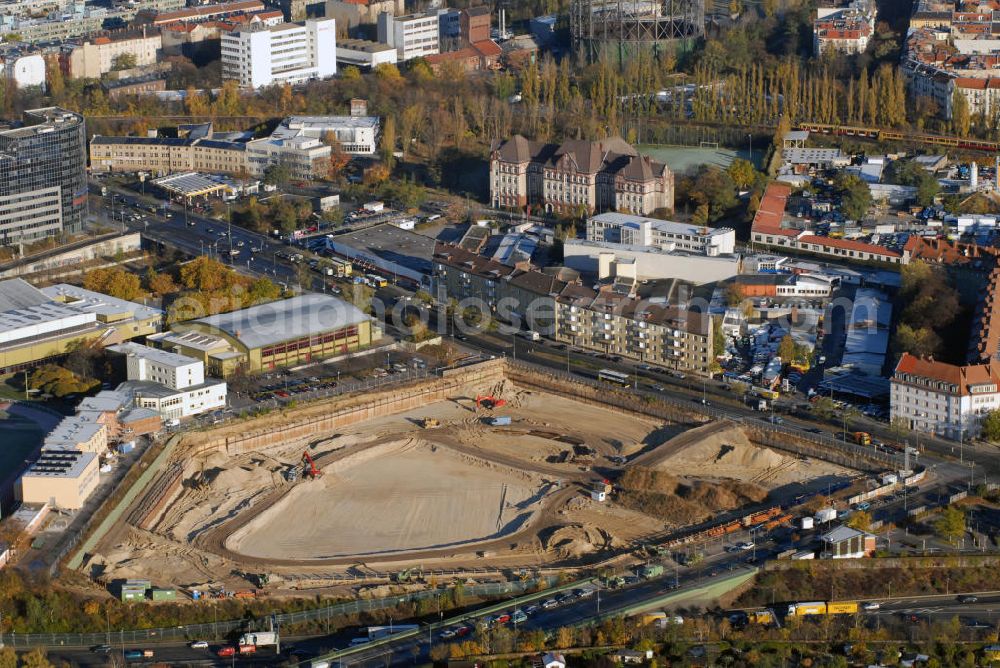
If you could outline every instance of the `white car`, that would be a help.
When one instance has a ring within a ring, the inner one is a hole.
[[[190,642],[189,647],[192,649],[208,649],[209,645],[207,641],[201,640]]]
[[[747,541],[741,543],[737,546],[740,550],[747,551],[752,550],[756,545],[752,542]]]
[[[876,611],[880,609],[880,603],[876,602],[865,602],[862,606],[863,611]]]

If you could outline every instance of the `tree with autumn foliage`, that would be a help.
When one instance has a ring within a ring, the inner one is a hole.
[[[143,292],[139,276],[120,267],[96,268],[85,273],[83,287],[87,289],[121,299],[132,301],[142,298]]]

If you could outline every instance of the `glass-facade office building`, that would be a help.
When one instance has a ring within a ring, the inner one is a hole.
[[[16,127],[0,127],[0,246],[32,241],[64,232],[76,233],[81,231],[87,213],[86,132],[83,116],[59,108],[52,107],[25,111],[23,124]]]

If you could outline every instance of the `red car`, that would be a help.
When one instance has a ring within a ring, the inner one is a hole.
[[[229,646],[222,646],[217,652],[217,656],[222,657],[233,657],[236,653],[236,648]]]

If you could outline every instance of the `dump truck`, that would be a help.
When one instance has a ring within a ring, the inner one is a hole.
[[[863,446],[871,445],[872,441],[870,434],[862,431],[858,431],[853,433],[853,438],[856,443]]]

